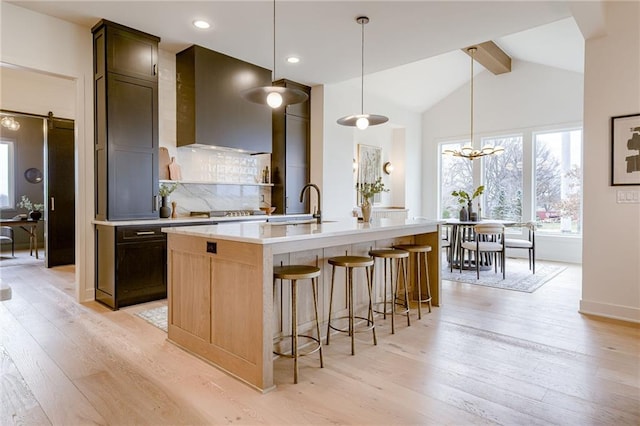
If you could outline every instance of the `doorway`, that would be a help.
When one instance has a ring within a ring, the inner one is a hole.
[[[45,252],[45,266],[50,267],[75,263],[75,183],[74,160],[74,120],[57,118],[51,113],[47,116],[2,110],[0,114],[8,122],[12,122],[12,126],[0,126],[0,142],[3,154],[0,159],[4,164],[0,168],[6,171],[0,177],[0,199],[2,203],[1,217],[7,219],[27,214],[23,197],[27,198],[33,206],[40,205],[45,219],[40,221],[33,227],[37,241],[44,242]],[[21,248],[32,245],[32,237],[18,231],[14,233],[16,247]]]

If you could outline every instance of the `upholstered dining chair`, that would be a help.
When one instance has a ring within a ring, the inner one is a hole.
[[[528,239],[505,238],[505,247],[512,249],[528,249],[529,268],[535,275],[535,232],[536,224],[533,222],[529,222],[525,223],[518,223],[507,225],[510,228],[528,229]]]
[[[474,231],[475,237],[473,241],[462,241],[460,245],[461,251],[461,264],[464,264],[465,255],[465,251],[469,252],[469,258],[473,251],[474,253],[475,262],[478,280],[480,276],[480,266],[482,262],[482,254],[485,253],[493,254],[494,271],[497,272],[497,261],[500,260],[503,279],[505,278],[505,266],[504,225],[495,223],[488,223],[484,224],[478,224],[474,225]]]
[[[11,227],[7,226],[1,226],[0,229],[0,243],[9,242],[11,243],[11,247],[12,257],[15,257],[14,242],[14,235],[13,230]]]

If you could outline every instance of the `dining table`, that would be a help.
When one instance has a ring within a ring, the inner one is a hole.
[[[30,256],[35,250],[35,255],[36,259],[39,259],[38,250],[37,225],[40,221],[24,218],[12,218],[10,219],[0,219],[0,226],[18,227],[28,233],[29,237]]]
[[[461,243],[465,241],[475,241],[474,226],[478,224],[501,224],[505,226],[512,225],[517,222],[511,220],[483,218],[475,221],[461,221],[458,219],[445,219],[445,226],[451,226],[451,231],[448,236],[450,245],[450,256],[449,260],[451,268],[461,269],[476,269],[475,259],[468,259],[463,262],[461,260]],[[480,258],[480,269],[483,270],[491,269],[493,265],[492,257],[485,253]]]

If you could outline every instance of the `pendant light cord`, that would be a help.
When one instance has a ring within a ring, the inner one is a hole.
[[[276,1],[274,0],[273,3],[273,63],[272,78],[272,82],[275,81],[276,73]]]
[[[364,26],[367,22],[365,20],[361,20],[361,114],[364,115],[364,106],[363,108],[364,102],[364,45],[365,41],[364,32]]]
[[[474,112],[474,76],[473,72],[474,66],[474,55],[476,51],[476,48],[470,48],[469,51],[471,58],[471,102],[470,111],[471,109],[470,122],[470,146],[473,146]]]

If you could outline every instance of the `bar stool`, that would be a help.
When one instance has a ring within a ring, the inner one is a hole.
[[[385,320],[388,313],[391,317],[391,333],[395,334],[395,322],[394,320],[395,314],[402,314],[406,313],[407,319],[407,325],[410,326],[409,303],[407,279],[407,267],[406,263],[410,253],[404,250],[388,249],[374,249],[369,251],[369,255],[374,258],[374,264],[371,270],[372,277],[375,276],[375,259],[383,259],[384,270],[383,311],[375,311],[382,314]],[[402,311],[395,311],[398,304],[399,280],[400,276],[403,276],[404,300],[399,300],[404,307]],[[389,278],[390,284],[392,301],[387,303],[387,284]],[[396,259],[396,277],[394,285],[394,275],[393,260]],[[391,303],[391,310],[389,313],[386,306]],[[370,281],[374,282],[373,277]]]
[[[351,354],[355,356],[355,345],[354,336],[356,332],[360,332],[372,330],[374,345],[377,345],[373,316],[372,299],[372,292],[370,270],[374,262],[372,258],[360,256],[336,256],[328,259],[328,263],[332,265],[332,272],[329,309],[327,336],[326,344],[329,345],[330,335],[331,329],[341,332],[349,333],[351,337]],[[345,267],[345,281],[347,293],[348,316],[336,318],[333,320],[348,318],[349,322],[348,329],[342,329],[335,327],[331,324],[331,316],[333,300],[333,293],[335,278],[335,267]],[[355,316],[353,298],[353,268],[365,268],[365,274],[367,278],[367,287],[369,294],[369,298],[368,317]],[[355,330],[354,323],[355,318],[367,321],[366,327]]]
[[[428,303],[429,312],[431,312],[431,302],[432,298],[430,288],[428,261],[428,254],[432,249],[431,245],[421,244],[402,244],[393,246],[395,249],[402,250],[415,254],[415,261],[417,273],[416,274],[416,281],[418,293],[418,319],[421,319],[421,307],[422,303]],[[422,299],[421,272],[420,264],[423,263],[426,280],[426,292],[427,290],[426,298]],[[420,260],[421,254],[423,258],[422,263]]]
[[[313,266],[299,265],[273,267],[274,285],[274,292],[275,290],[276,280],[289,280],[291,284],[291,334],[277,338],[274,343],[287,338],[291,338],[291,354],[273,351],[275,354],[288,357],[293,358],[294,362],[294,383],[298,384],[298,358],[319,351],[320,361],[320,367],[323,368],[323,360],[321,339],[318,312],[317,278],[320,274],[320,269]],[[297,281],[307,279],[311,279],[314,304],[317,338],[309,335],[304,335],[298,334],[297,325]],[[298,342],[299,337],[306,338],[315,341],[317,344],[313,349],[304,353],[299,353]]]

